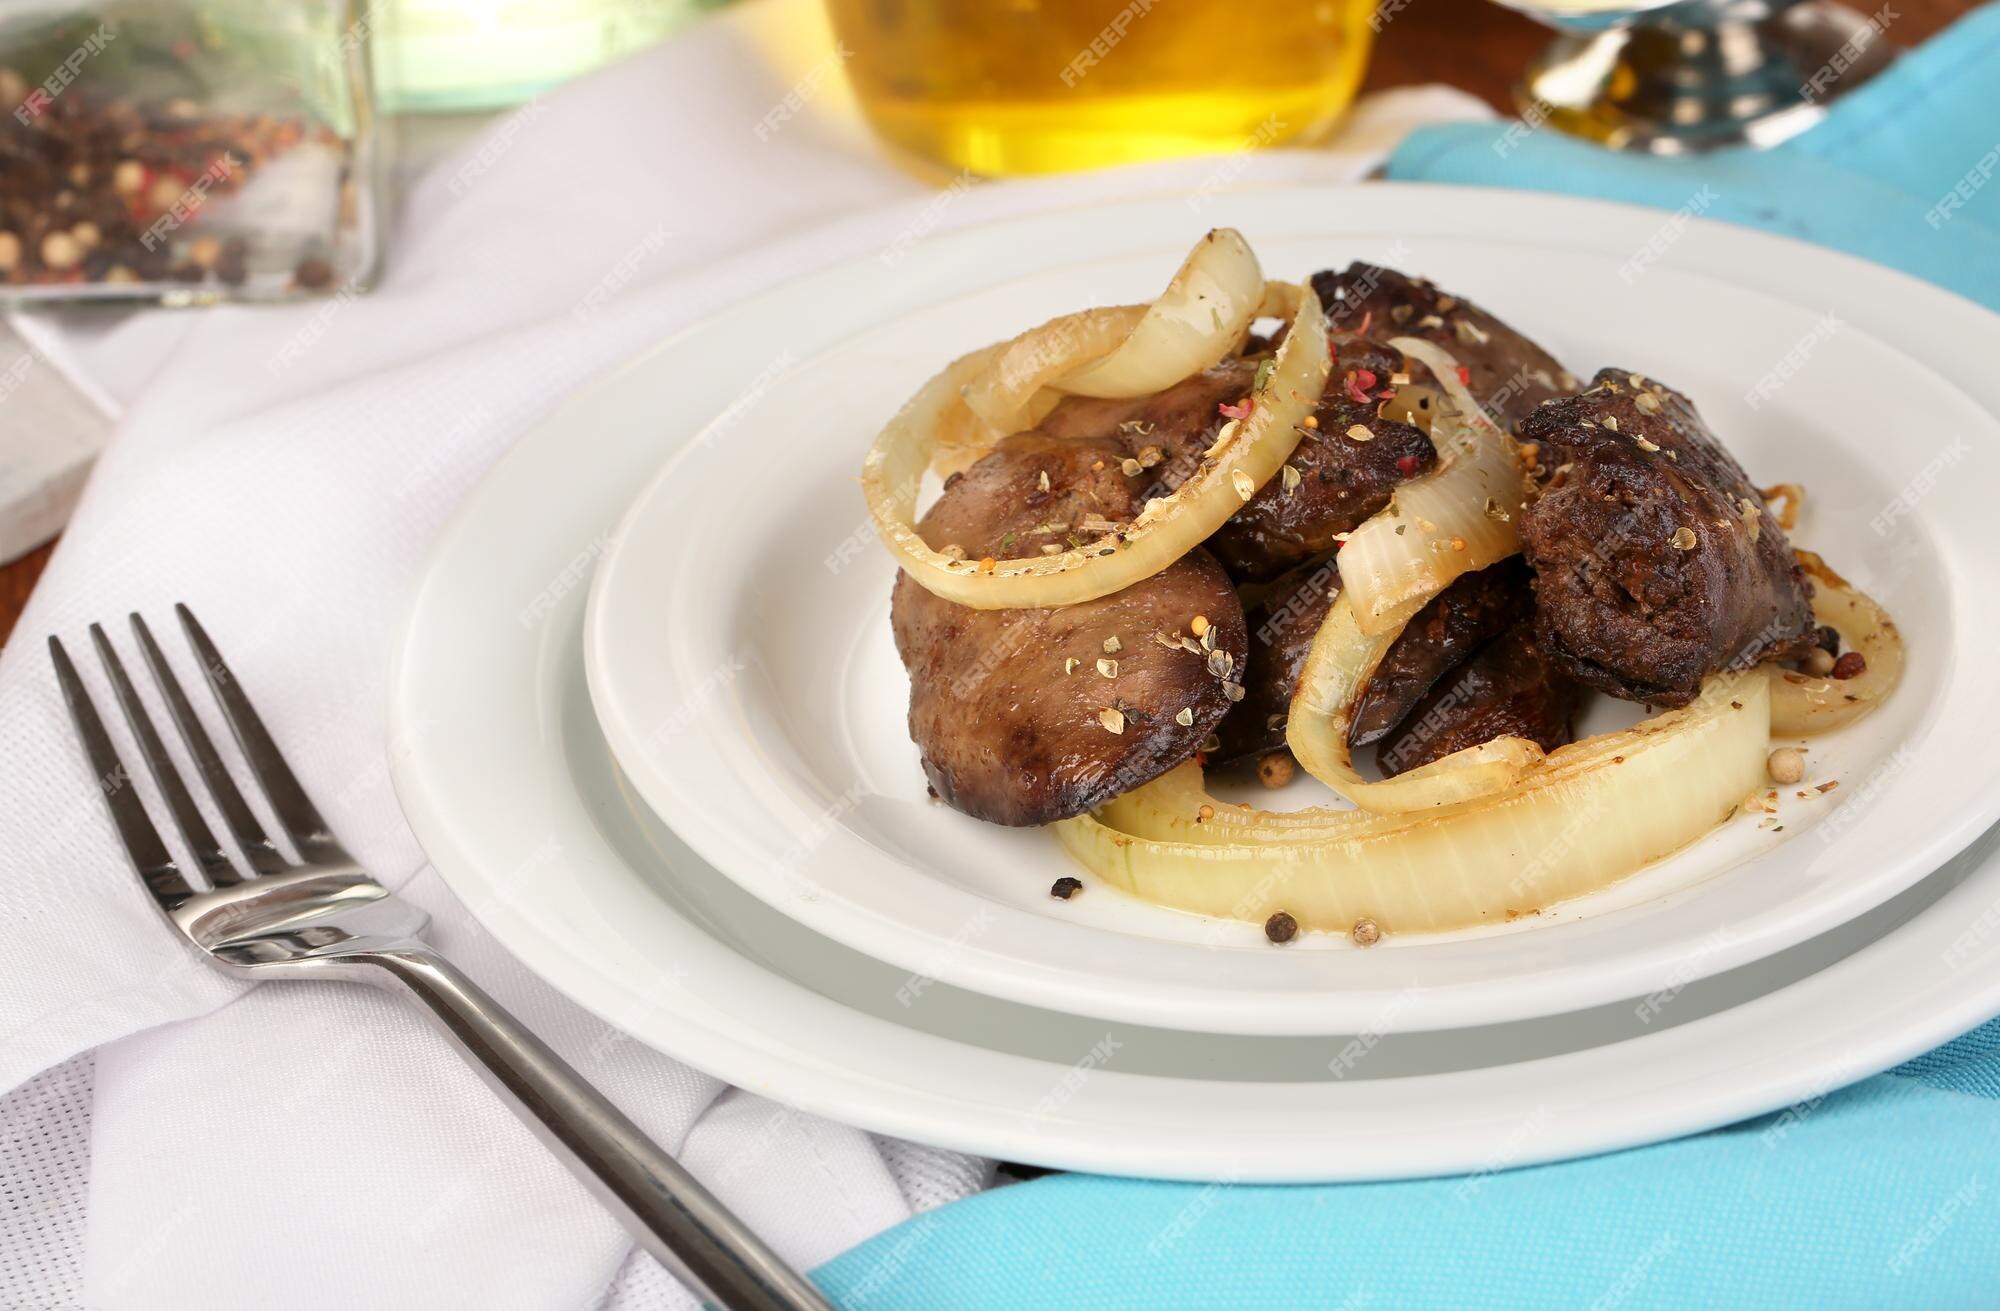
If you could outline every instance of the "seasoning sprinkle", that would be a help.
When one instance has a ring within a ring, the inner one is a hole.
[[[1105,678],[1114,678],[1118,675],[1119,665],[1117,661],[1109,658],[1099,658],[1095,663],[1096,671]]]
[[[1121,461],[1121,471],[1128,476],[1136,476],[1141,472],[1142,467],[1137,459],[1128,457]]]
[[[1294,491],[1301,485],[1302,476],[1294,466],[1287,464],[1282,467],[1280,477],[1281,485],[1284,492],[1289,493]]]
[[[1225,650],[1209,650],[1206,663],[1209,672],[1219,678],[1225,677],[1233,671],[1233,657]]]
[[[1675,550],[1685,551],[1693,549],[1697,543],[1697,536],[1691,528],[1684,525],[1677,529],[1669,542]]]
[[[1066,675],[1073,673],[1080,662],[1076,657],[1071,657],[1065,660],[1064,671]]]
[[[1247,473],[1240,469],[1232,470],[1231,477],[1232,484],[1240,499],[1246,502],[1250,500],[1255,493],[1256,487],[1254,482]]]
[[[1115,735],[1122,735],[1125,725],[1125,717],[1121,711],[1112,707],[1107,707],[1099,712],[1097,718],[1104,728]]]
[[[1748,498],[1739,498],[1739,508],[1741,512],[1741,518],[1748,530],[1751,542],[1755,544],[1760,538],[1760,518],[1763,512],[1761,507]]]
[[[1617,419],[1615,415],[1606,415],[1603,420],[1603,426],[1608,430],[1615,432],[1619,431],[1619,427]]]
[[[1175,722],[1183,727],[1193,726],[1194,718],[1191,708],[1183,707],[1175,717]]]
[[[1635,437],[1635,444],[1642,452],[1653,453],[1658,452],[1661,448],[1656,444],[1642,437]]]
[[[1051,482],[1049,474],[1047,470],[1043,470],[1039,473],[1038,480],[1039,489],[1044,492],[1051,491]]]
[[[1108,654],[1115,654],[1122,650],[1122,642],[1116,635],[1105,638],[1102,644],[1102,649]]]

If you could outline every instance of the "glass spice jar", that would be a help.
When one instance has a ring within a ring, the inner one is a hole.
[[[379,258],[381,148],[369,93],[368,37],[386,0],[363,12],[353,0],[136,0],[54,8],[31,1],[0,14],[0,306],[125,299],[179,305],[323,295],[366,282]]]

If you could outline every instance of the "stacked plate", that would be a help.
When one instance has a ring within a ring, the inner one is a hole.
[[[1036,1164],[1178,1178],[1333,1180],[1490,1169],[1651,1141],[1804,1102],[1943,1041],[2000,1011],[2000,803],[1982,738],[2000,718],[2000,612],[1983,593],[2000,568],[1990,512],[2000,448],[2000,380],[1982,356],[1995,326],[1984,310],[1886,270],[1775,237],[1567,198],[1414,186],[1247,192],[1192,217],[1180,196],[1022,219],[921,243],[888,274],[874,258],[808,278],[683,333],[558,409],[491,473],[444,538],[419,595],[397,678],[398,793],[434,862],[488,928],[548,981],[631,1036],[752,1091],[885,1133]],[[1813,776],[1839,787],[1783,797],[1776,827],[1749,815],[1607,892],[1487,931],[1354,945],[1313,936],[1276,948],[1255,927],[1158,910],[1101,885],[1059,902],[1049,884],[1072,869],[1050,834],[983,825],[930,800],[906,726],[907,686],[886,617],[894,566],[876,543],[854,480],[867,442],[915,387],[952,356],[1078,306],[1146,299],[1208,223],[1240,227],[1273,277],[1364,260],[1394,264],[1481,300],[1586,374],[1606,363],[1645,371],[1690,393],[1758,481],[1805,483],[1807,512],[1796,534],[1891,609],[1911,653],[1902,687],[1874,715],[1813,743]]]

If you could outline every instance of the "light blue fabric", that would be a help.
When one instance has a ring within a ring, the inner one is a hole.
[[[1313,1187],[1195,1186],[1065,1174],[993,1191],[916,1218],[825,1265],[815,1276],[840,1306],[895,1311],[1251,1311],[1327,1308],[1837,1308],[2000,1309],[2000,1139],[2000,1018],[1940,1049],[1804,1108],[1658,1146],[1487,1176],[1471,1191],[1454,1180]],[[1538,131],[1501,156],[1494,126],[1459,125],[1419,131],[1392,158],[1390,177],[1594,194],[1676,210],[1706,182],[1717,196],[1708,216],[1798,236],[1892,265],[2000,310],[2000,145],[2000,5],[1989,4],[1843,101],[1808,135],[1776,151],[1670,162],[1622,157]],[[1994,176],[1935,224],[1925,216],[1983,164]]]
[[[1418,130],[1394,153],[1385,170],[1391,179],[1539,190],[1609,198],[1676,211],[1698,194],[1714,194],[1703,216],[1769,230],[1845,251],[1912,274],[2000,311],[2000,4],[1987,4],[1896,63],[1874,81],[1831,103],[1826,119],[1803,136],[1767,152],[1735,150],[1675,161],[1612,153],[1546,128],[1506,137],[1491,124],[1457,124]]]

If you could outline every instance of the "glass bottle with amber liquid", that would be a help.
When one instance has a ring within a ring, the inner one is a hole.
[[[1225,152],[1312,136],[1346,108],[1362,76],[1371,38],[1372,0],[1265,0],[1255,5],[1212,0],[827,0],[861,105],[879,132],[891,142],[935,162],[985,175],[1073,170],[1184,155]]]

